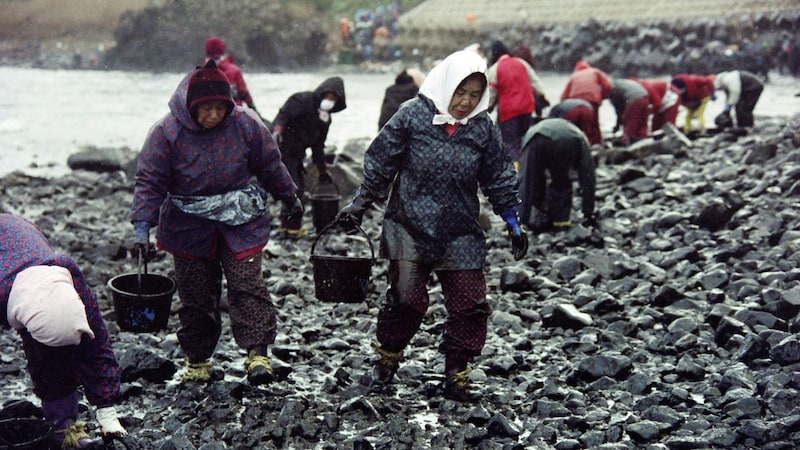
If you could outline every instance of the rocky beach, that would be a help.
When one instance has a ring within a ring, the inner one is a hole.
[[[179,298],[174,297],[166,329],[147,334],[121,330],[108,280],[140,269],[131,252],[133,233],[129,220],[136,150],[98,137],[124,133],[144,137],[146,129],[130,116],[149,116],[153,108],[120,95],[131,90],[144,99],[157,96],[160,115],[175,80],[136,74],[129,79],[109,69],[182,72],[194,63],[208,26],[206,15],[181,15],[188,2],[157,2],[121,17],[117,28],[92,36],[69,32],[45,39],[0,40],[0,65],[53,70],[24,79],[44,88],[4,97],[12,112],[0,121],[1,149],[11,157],[84,146],[70,157],[66,174],[48,175],[24,171],[0,172],[0,211],[21,215],[39,225],[55,250],[75,258],[97,295],[123,372],[122,396],[118,408],[128,448],[169,450],[266,449],[560,449],[763,449],[800,449],[800,127],[795,84],[778,74],[779,87],[768,83],[753,127],[686,137],[669,132],[625,148],[609,145],[596,151],[598,228],[583,227],[575,204],[571,230],[530,236],[530,249],[523,261],[513,261],[501,218],[488,214],[481,216],[490,249],[485,270],[492,313],[485,351],[474,363],[471,377],[482,397],[478,404],[457,403],[442,397],[443,355],[438,352],[445,312],[437,279],[430,281],[431,307],[389,390],[373,390],[369,385],[377,311],[386,291],[386,261],[374,262],[367,298],[359,303],[328,303],[317,299],[311,253],[316,240],[309,201],[304,220],[312,234],[301,240],[284,240],[275,234],[263,252],[264,276],[278,310],[278,338],[270,350],[277,381],[254,388],[246,382],[243,351],[234,344],[227,315],[214,357],[214,382],[200,385],[179,383],[185,360],[177,340]],[[427,41],[440,44],[502,41],[531,45],[537,52],[537,70],[567,72],[581,56],[619,76],[713,70],[745,61],[730,58],[730,45],[748,36],[774,36],[797,27],[800,15],[794,10],[752,21],[717,18],[695,21],[621,22],[613,26],[593,20],[565,27],[500,28],[420,34]],[[285,98],[274,79],[256,70],[290,70],[280,62],[302,61],[305,66],[358,72],[360,68],[331,65],[333,52],[317,21],[301,28],[285,17],[245,14],[230,45],[238,51],[262,111],[270,112]],[[334,128],[347,126],[348,145],[339,145],[330,170],[345,200],[358,184],[366,135],[372,135],[382,87],[367,92],[368,81],[353,77],[353,93]],[[19,336],[9,329],[0,333],[0,417],[41,417],[40,401],[33,395]],[[348,255],[366,248],[366,238],[329,233],[316,249]],[[171,257],[158,251],[146,266],[149,273],[173,277]],[[377,246],[380,213],[368,213],[363,228]],[[83,398],[80,413],[93,435],[98,432],[93,411]],[[289,74],[280,89],[297,89],[315,78]],[[52,100],[61,92],[38,78],[47,78],[70,91],[66,106]],[[298,57],[284,41],[304,42],[304,56]],[[107,71],[116,82],[90,84]],[[17,23],[23,29],[47,29],[35,22]],[[10,83],[13,90],[30,89],[27,83]],[[182,28],[178,22],[191,16],[196,22]],[[23,103],[41,115],[20,113]],[[275,229],[279,205],[271,205]],[[556,98],[562,84],[554,85],[550,98]],[[248,11],[261,2],[243,2]]]
[[[459,404],[441,397],[442,355],[437,352],[444,310],[437,281],[431,283],[432,305],[419,333],[407,350],[393,389],[375,392],[368,386],[376,312],[386,290],[385,261],[374,264],[368,299],[359,303],[328,303],[317,300],[310,256],[314,235],[296,242],[273,238],[263,253],[264,275],[279,311],[279,334],[271,353],[278,380],[265,387],[249,387],[243,367],[245,354],[234,345],[227,321],[214,357],[217,379],[209,385],[181,385],[178,381],[184,362],[177,340],[176,296],[166,331],[133,334],[118,328],[108,279],[138,268],[129,250],[132,234],[128,213],[132,199],[131,154],[82,154],[70,159],[71,174],[45,179],[16,172],[2,177],[0,209],[27,217],[41,228],[56,250],[76,258],[99,298],[123,372],[123,397],[118,409],[133,449],[340,449],[431,449],[454,448],[509,449],[675,449],[730,448],[794,449],[800,443],[800,224],[797,214],[800,189],[800,117],[758,119],[756,128],[703,135],[689,143],[671,134],[627,147],[609,147],[597,154],[599,229],[576,225],[564,233],[532,235],[529,253],[522,261],[514,262],[499,217],[485,216],[489,248],[486,273],[492,310],[486,347],[470,375],[483,396],[478,404]],[[2,417],[41,414],[31,389],[18,336],[9,330],[1,335]],[[357,159],[345,157],[363,150],[354,142],[331,171],[344,193],[353,187],[360,173]],[[171,276],[171,259],[161,252],[148,264],[148,272]],[[334,234],[331,245],[342,254],[365,243]],[[366,216],[365,230],[377,242],[379,213]],[[82,417],[94,426],[91,411],[82,407]],[[306,209],[306,224],[313,232],[311,208]]]

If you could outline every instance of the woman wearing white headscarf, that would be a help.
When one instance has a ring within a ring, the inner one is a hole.
[[[352,202],[340,211],[336,221],[347,229],[359,225],[364,213],[373,202],[384,202],[391,192],[383,220],[380,256],[389,260],[389,291],[378,315],[375,349],[380,356],[373,369],[373,383],[379,385],[389,383],[397,370],[402,352],[419,328],[429,304],[426,284],[433,271],[440,281],[448,316],[441,348],[445,355],[445,396],[457,400],[475,400],[475,395],[469,391],[467,365],[484,347],[487,330],[487,319],[491,310],[486,298],[486,284],[483,271],[486,254],[485,235],[477,220],[480,212],[479,187],[492,205],[494,212],[502,216],[508,225],[514,257],[521,260],[527,248],[527,239],[517,220],[518,176],[504,147],[500,131],[487,112],[489,100],[485,61],[474,52],[460,51],[452,54],[431,70],[420,88],[419,96],[405,103],[386,124],[367,149],[364,160],[364,179]]]

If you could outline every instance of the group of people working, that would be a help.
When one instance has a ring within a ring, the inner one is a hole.
[[[376,388],[390,384],[429,307],[428,285],[434,273],[440,284],[448,316],[443,329],[444,397],[459,401],[474,401],[479,397],[470,386],[469,365],[484,349],[491,306],[485,293],[486,235],[478,222],[481,206],[479,188],[504,224],[514,260],[525,258],[533,210],[548,212],[547,222],[559,228],[570,225],[571,185],[568,168],[578,168],[585,218],[594,220],[594,169],[590,151],[599,101],[614,92],[614,82],[605,83],[599,71],[586,66],[587,78],[598,82],[598,97],[581,99],[594,110],[586,129],[570,113],[529,124],[536,97],[547,98],[530,83],[531,64],[516,64],[523,59],[502,52],[491,65],[475,51],[463,50],[448,55],[424,77],[409,71],[397,81],[412,84],[410,99],[399,102],[396,111],[381,118],[380,130],[365,152],[361,187],[334,219],[344,234],[358,229],[371,206],[382,205],[380,257],[388,260],[389,289],[378,313],[372,382]],[[169,112],[148,131],[139,157],[131,213],[135,248],[146,258],[153,228],[158,248],[172,255],[180,303],[177,337],[186,359],[182,383],[210,382],[214,350],[222,332],[220,302],[225,276],[232,335],[239,347],[246,351],[245,370],[252,386],[274,381],[268,350],[277,335],[276,310],[262,274],[261,252],[270,237],[269,198],[281,203],[281,229],[298,238],[302,233],[305,150],[310,147],[320,178],[328,177],[323,149],[332,114],[346,107],[342,78],[328,78],[314,90],[295,93],[286,101],[270,125],[260,117],[244,84],[226,57],[222,40],[214,37],[206,43],[207,61],[184,76],[169,100]],[[45,418],[56,426],[55,440],[65,448],[86,448],[92,442],[78,420],[78,386],[83,385],[103,434],[125,434],[114,407],[119,395],[119,368],[95,297],[72,258],[55,254],[40,231],[24,218],[0,213],[0,305],[6,313],[3,320],[20,333],[36,395],[41,398]],[[719,73],[716,87],[747,98],[747,83]],[[571,78],[562,100],[577,99],[581,81]],[[505,89],[507,76],[527,83],[532,92]],[[739,125],[753,124],[745,109],[735,103]],[[683,86],[671,84],[682,96],[698,89],[690,79]],[[496,107],[500,118],[498,124],[489,112]],[[545,188],[545,170],[553,181]]]

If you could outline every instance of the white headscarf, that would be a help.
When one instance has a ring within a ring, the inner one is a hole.
[[[84,305],[74,287],[72,276],[68,269],[58,266],[32,266],[18,273],[12,285],[7,305],[7,316],[9,324],[16,329],[24,328],[39,342],[48,346],[57,347],[79,344],[84,333],[94,339],[94,335],[88,323]]]
[[[481,98],[475,109],[464,119],[458,120],[453,117],[447,112],[454,93],[460,84],[465,78],[474,73],[482,73],[485,78],[486,62],[475,52],[462,50],[455,52],[448,56],[441,62],[431,69],[421,86],[419,92],[433,101],[439,113],[434,116],[432,124],[436,125],[448,123],[453,124],[457,123],[466,124],[469,119],[489,108],[489,90],[485,88]]]

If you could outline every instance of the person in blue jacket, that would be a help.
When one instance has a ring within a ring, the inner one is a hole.
[[[119,399],[120,383],[120,368],[112,348],[108,332],[94,293],[89,286],[76,262],[67,255],[56,254],[49,245],[48,241],[36,225],[21,217],[6,213],[0,213],[0,316],[0,325],[16,329],[20,335],[34,392],[40,398],[44,417],[54,428],[52,448],[85,448],[98,444],[98,439],[91,439],[79,417],[80,385],[90,404],[96,407],[96,418],[103,434],[126,435],[126,431],[119,422],[115,406]]]
[[[378,314],[375,349],[379,356],[372,370],[373,385],[381,386],[391,382],[398,368],[402,353],[417,332],[429,305],[427,282],[433,272],[439,279],[448,315],[441,349],[444,354],[444,397],[462,401],[475,401],[478,395],[470,389],[468,364],[480,353],[485,343],[490,306],[487,299],[484,269],[487,250],[485,234],[478,222],[480,207],[478,188],[486,195],[495,212],[504,219],[511,239],[513,254],[517,260],[523,258],[527,249],[527,238],[518,221],[516,209],[520,201],[517,193],[518,175],[503,144],[501,132],[488,113],[489,96],[485,60],[472,51],[457,51],[433,68],[422,84],[418,96],[404,103],[383,127],[366,151],[364,159],[364,178],[352,202],[340,211],[335,221],[345,229],[355,230],[368,207],[389,197],[382,223],[380,256],[389,260],[388,273],[390,288]]]
[[[205,66],[196,68],[183,79],[169,101],[169,113],[151,128],[139,156],[131,215],[137,247],[146,254],[150,228],[157,225],[157,246],[173,255],[178,294],[180,298],[178,340],[188,360],[183,381],[210,381],[210,360],[222,330],[220,311],[223,272],[227,281],[227,292],[232,334],[238,345],[249,353],[245,363],[249,382],[255,385],[271,382],[273,375],[266,349],[276,338],[276,312],[261,273],[261,251],[269,239],[270,225],[268,193],[283,203],[282,212],[288,216],[303,215],[302,205],[295,194],[297,189],[281,159],[279,150],[269,131],[255,111],[235,105],[225,76],[211,59]]]

